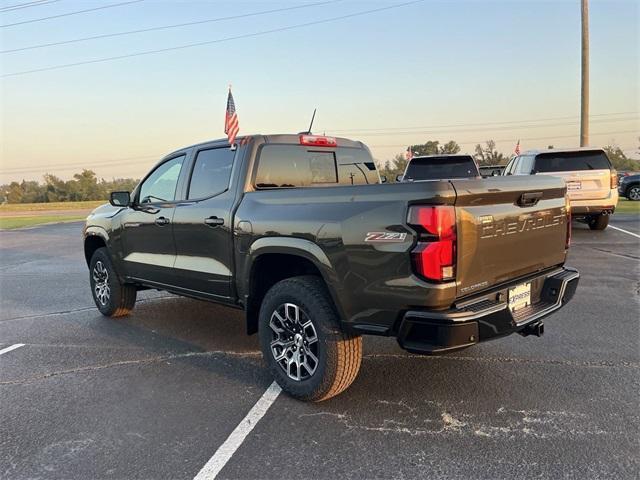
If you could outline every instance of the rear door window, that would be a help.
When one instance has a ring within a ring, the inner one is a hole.
[[[520,157],[520,162],[518,166],[518,170],[514,173],[521,175],[527,175],[531,174],[533,167],[534,157],[529,155],[530,156],[524,156]]]
[[[209,197],[219,194],[228,189],[235,152],[227,147],[221,148],[202,150],[197,153],[191,177],[187,199],[197,199]]]
[[[407,169],[405,180],[431,180],[457,178],[462,178],[477,177],[479,174],[475,161],[470,157],[444,157],[416,158],[412,159]]]
[[[601,151],[579,151],[577,152],[559,152],[555,153],[551,152],[538,154],[535,160],[535,172],[554,172],[611,169],[610,163],[605,153]]]

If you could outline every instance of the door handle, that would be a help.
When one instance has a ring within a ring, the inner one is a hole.
[[[155,223],[160,226],[162,226],[166,225],[170,223],[170,220],[167,218],[162,216],[155,219]]]
[[[543,194],[542,192],[526,192],[528,193],[523,193],[520,197],[518,201],[518,205],[522,207],[528,206],[532,206],[536,205],[541,198],[542,198]]]
[[[217,216],[213,216],[206,218],[204,221],[205,224],[211,227],[214,227],[219,226],[224,224],[224,219],[216,217]]]

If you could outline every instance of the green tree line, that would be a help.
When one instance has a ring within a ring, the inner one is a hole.
[[[74,201],[107,200],[111,191],[123,190],[132,191],[139,181],[131,178],[123,178],[108,180],[98,179],[94,171],[85,169],[80,173],[74,174],[71,180],[63,180],[56,176],[51,174],[44,175],[43,182],[22,180],[21,182],[13,182],[0,186],[0,203],[40,203]]]

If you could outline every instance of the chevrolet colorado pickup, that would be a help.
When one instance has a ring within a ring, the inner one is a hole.
[[[574,294],[580,277],[577,271],[564,267],[570,236],[570,216],[563,179],[547,176],[523,176],[443,180],[382,184],[368,148],[360,142],[339,138],[301,134],[244,137],[233,149],[223,140],[195,145],[173,152],[160,161],[132,192],[112,192],[109,204],[97,208],[87,219],[84,231],[84,248],[92,294],[100,313],[114,318],[131,312],[139,289],[153,288],[244,309],[248,333],[258,333],[263,357],[276,380],[286,392],[299,399],[317,401],[339,394],[353,382],[361,366],[362,334],[393,336],[405,350],[426,354],[448,352],[516,332],[539,335],[543,332],[542,319],[562,307]]]

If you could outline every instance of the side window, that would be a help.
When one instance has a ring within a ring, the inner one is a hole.
[[[235,152],[226,147],[198,151],[191,175],[187,199],[196,199],[210,197],[221,193],[228,189]]]
[[[533,168],[533,156],[522,156],[521,159],[518,170],[518,174],[526,175],[530,175]]]
[[[165,202],[175,200],[176,190],[185,155],[181,155],[166,162],[157,167],[144,181],[141,185],[139,191],[139,203],[144,203]]]
[[[507,170],[507,175],[515,175],[517,171],[518,164],[520,160],[521,157],[515,157],[511,162]]]
[[[344,185],[375,184],[379,182],[375,164],[369,154],[364,149],[350,148],[340,148],[337,152],[338,168],[339,184]]]

